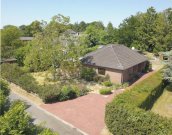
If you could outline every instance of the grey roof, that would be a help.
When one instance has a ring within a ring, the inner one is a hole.
[[[20,37],[20,40],[25,41],[29,41],[33,39],[33,37]]]
[[[113,69],[124,70],[129,68],[133,66],[148,60],[144,55],[137,53],[139,52],[134,51],[127,47],[123,45],[119,45],[109,44],[111,45],[107,45],[93,52],[89,53],[84,56],[82,60],[83,64],[94,66],[109,68]]]

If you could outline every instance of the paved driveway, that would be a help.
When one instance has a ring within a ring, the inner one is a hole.
[[[50,104],[45,104],[41,105],[42,108],[66,121],[71,124],[85,132],[90,135],[100,135],[100,134],[102,130],[105,126],[104,119],[105,110],[105,106],[107,103],[108,102],[112,100],[114,96],[122,92],[124,90],[117,90],[112,94],[108,96],[104,96],[97,94],[89,94],[85,96],[80,97],[73,100],[69,100],[67,101]]]
[[[50,128],[55,131],[56,131],[61,135],[81,135],[83,134],[79,131],[75,129],[77,128],[73,128],[67,124],[51,115],[51,114],[48,113],[38,106],[36,105],[26,98],[22,96],[11,91],[10,94],[9,98],[12,102],[14,100],[18,100],[18,99],[26,102],[29,106],[26,111],[31,115],[34,120],[34,123],[37,124],[44,122],[46,127]]]

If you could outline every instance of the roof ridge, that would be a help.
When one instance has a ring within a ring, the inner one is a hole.
[[[100,52],[106,48],[110,47],[108,46],[104,46],[101,48],[99,48],[96,50],[87,54],[87,55],[90,54],[96,54]]]
[[[118,58],[113,47],[113,45],[110,45],[113,51],[114,56],[116,57],[120,67],[124,68],[124,67]]]

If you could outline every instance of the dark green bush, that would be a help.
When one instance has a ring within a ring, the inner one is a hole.
[[[60,87],[57,85],[43,85],[45,86],[40,86],[39,89],[38,95],[42,98],[45,103],[49,103],[53,102],[58,101],[58,98],[60,94]]]
[[[6,110],[8,110],[9,106],[9,101],[7,96],[9,95],[9,87],[7,82],[1,79],[0,80],[0,115],[3,115]]]
[[[91,68],[85,67],[83,67],[80,74],[81,78],[87,81],[93,81],[93,79],[96,74],[95,70]]]
[[[113,85],[111,82],[112,81],[106,81],[101,83],[104,84],[102,85],[109,87]]]
[[[160,134],[165,135],[171,135],[172,133],[172,121],[168,119],[164,118],[149,111],[145,111],[151,107],[153,102],[159,97],[162,92],[164,87],[164,82],[163,84],[162,79],[161,72],[159,71],[143,81],[137,84],[129,90],[125,91],[124,93],[117,96],[112,102],[107,104],[106,108],[105,117],[105,121],[109,131],[116,135],[131,134],[136,134],[143,135],[141,134],[150,135],[156,135]]]
[[[111,94],[111,89],[107,88],[103,89],[100,89],[99,93],[100,91],[100,94],[105,95]]]
[[[75,90],[70,86],[63,86],[60,92],[60,94],[58,98],[59,101],[64,101],[70,99],[76,98],[77,95],[76,94]]]
[[[8,96],[9,94],[9,87],[7,82],[1,79],[0,80],[0,89],[3,95]]]
[[[86,86],[82,84],[77,84],[79,85],[73,85],[71,86],[72,88],[75,92],[77,96],[77,97],[85,95],[90,91],[86,88]]]
[[[81,87],[83,88],[79,89],[79,94],[76,96],[80,97],[78,96],[83,96],[87,94],[89,91],[90,90],[85,87]]]
[[[146,64],[145,69],[142,71],[146,73],[152,71],[152,65],[149,60]]]
[[[35,79],[29,74],[24,74],[20,76],[17,81],[17,84],[27,91],[28,92],[32,92],[37,93],[39,88],[39,87]]]

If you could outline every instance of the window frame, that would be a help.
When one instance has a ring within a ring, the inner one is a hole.
[[[98,74],[101,75],[105,75],[106,69],[104,68],[98,68]]]

